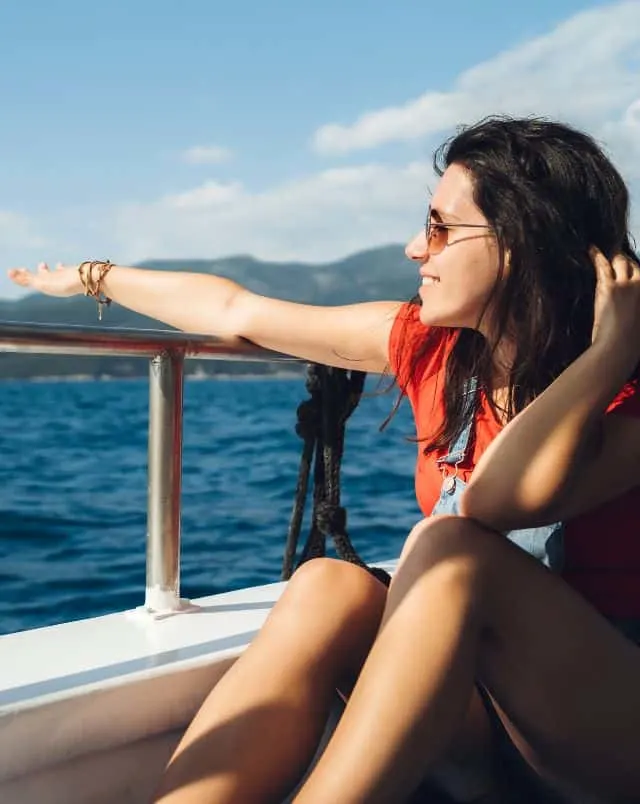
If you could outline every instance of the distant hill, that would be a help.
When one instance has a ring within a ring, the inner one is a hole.
[[[373,300],[410,298],[417,288],[417,270],[404,255],[403,246],[391,245],[354,254],[337,262],[318,264],[264,262],[249,256],[240,256],[211,260],[152,260],[141,263],[140,267],[171,271],[187,271],[223,275],[258,293],[299,302],[331,305]],[[0,353],[0,379],[78,375],[127,377],[144,376],[149,372],[147,359],[102,356],[88,357]],[[0,300],[0,321],[29,322],[97,326],[95,302],[82,297],[56,299],[36,293],[17,300]],[[208,374],[219,373],[269,373],[276,370],[275,364],[257,364],[188,360],[186,366],[188,372],[203,371]],[[150,319],[114,304],[107,310],[102,322],[105,327],[150,328],[167,328]]]

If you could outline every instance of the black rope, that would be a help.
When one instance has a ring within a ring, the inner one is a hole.
[[[344,447],[345,423],[359,403],[366,377],[366,373],[310,364],[307,369],[306,387],[311,397],[298,405],[296,432],[304,442],[296,490],[283,561],[282,579],[290,578],[294,570],[312,463],[314,480],[312,517],[310,531],[297,566],[312,558],[326,555],[326,540],[330,537],[333,541],[339,558],[363,567],[388,586],[391,578],[383,569],[367,567],[353,547],[347,529],[347,513],[340,503],[340,471]]]

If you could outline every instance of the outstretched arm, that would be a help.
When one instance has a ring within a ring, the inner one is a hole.
[[[299,304],[258,295],[231,280],[218,276],[192,273],[157,271],[114,265],[104,279],[102,291],[120,305],[184,331],[212,335],[231,340],[243,338],[263,347],[308,360],[334,366],[382,374],[388,364],[388,341],[393,322],[401,302],[385,301],[330,307]],[[9,271],[10,278],[19,285],[54,296],[73,296],[84,292],[77,266],[59,266],[52,271],[42,263],[35,273],[22,268]]]

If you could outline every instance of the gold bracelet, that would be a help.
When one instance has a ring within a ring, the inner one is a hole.
[[[113,267],[113,263],[109,260],[104,261],[100,260],[88,260],[82,262],[78,268],[80,280],[85,296],[90,296],[96,299],[97,304],[98,320],[102,321],[102,307],[110,305],[112,300],[103,293],[102,286],[103,282],[109,270]],[[98,277],[94,282],[93,269],[98,266]],[[85,266],[89,266],[85,273],[84,270]]]
[[[83,288],[84,294],[85,296],[89,296],[90,294],[87,277],[83,272],[84,267],[90,264],[90,261],[83,261],[78,267],[78,271],[80,282]]]

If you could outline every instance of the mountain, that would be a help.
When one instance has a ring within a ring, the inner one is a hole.
[[[249,256],[236,256],[212,260],[150,260],[138,265],[142,268],[172,271],[195,272],[225,276],[258,293],[298,302],[331,305],[373,300],[410,298],[417,288],[417,270],[405,256],[403,246],[391,245],[357,253],[339,261],[322,264],[264,262]],[[55,355],[38,355],[0,352],[0,379],[77,375],[129,377],[146,376],[149,367],[146,359],[123,357],[86,357]],[[37,294],[30,294],[18,300],[0,300],[0,326],[3,321],[89,326],[97,326],[95,301],[80,296],[67,299],[57,299]],[[187,372],[224,373],[271,373],[277,369],[275,364],[187,360]],[[159,329],[167,326],[113,304],[105,312],[101,325],[105,327]]]

